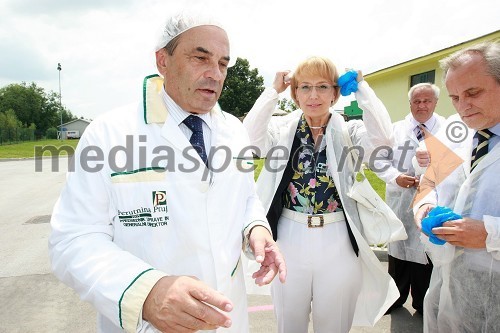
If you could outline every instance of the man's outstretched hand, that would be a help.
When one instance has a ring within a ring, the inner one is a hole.
[[[249,238],[249,243],[257,262],[261,264],[260,268],[257,272],[253,273],[252,277],[259,286],[269,284],[277,274],[279,274],[279,278],[282,283],[284,283],[286,279],[286,274],[287,274],[285,261],[277,245],[268,230],[261,226],[256,226],[251,231]]]
[[[208,286],[194,277],[184,276],[169,276],[162,278],[158,281],[150,292],[144,303],[143,310],[143,318],[163,332],[193,332],[201,330],[213,330],[219,327],[231,327],[231,318],[222,312],[230,312],[233,308],[231,301],[226,297]]]

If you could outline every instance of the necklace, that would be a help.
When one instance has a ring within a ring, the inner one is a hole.
[[[325,125],[319,126],[309,126],[310,129],[322,129],[327,127],[326,123]]]

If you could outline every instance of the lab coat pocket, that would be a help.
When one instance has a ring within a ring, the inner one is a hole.
[[[256,167],[253,157],[233,157],[232,160],[232,164],[238,171],[246,173],[249,172],[254,172]]]
[[[114,218],[115,226],[119,228],[140,227],[151,227],[164,226],[168,224],[168,219],[167,190],[165,180],[166,173],[164,169],[146,168],[134,170],[129,172],[115,173],[111,175],[112,191],[115,214]]]

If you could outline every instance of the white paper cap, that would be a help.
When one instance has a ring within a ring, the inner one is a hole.
[[[161,30],[155,47],[155,51],[157,51],[164,47],[173,39],[184,32],[192,28],[205,25],[210,25],[219,27],[227,32],[220,22],[215,19],[214,17],[198,13],[195,14],[186,12],[181,12],[169,17]]]

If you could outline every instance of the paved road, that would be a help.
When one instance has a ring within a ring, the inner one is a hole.
[[[0,325],[0,332],[23,333],[95,332],[95,312],[89,304],[82,302],[72,290],[59,282],[50,272],[47,247],[47,241],[50,227],[48,223],[52,208],[64,183],[68,160],[60,159],[59,172],[53,172],[52,160],[44,159],[42,165],[42,172],[35,172],[34,160],[0,161]],[[385,316],[372,328],[352,328],[351,333],[383,333],[387,332],[402,333],[422,332],[422,320],[420,315],[415,314],[408,301],[405,307]],[[276,333],[276,324],[273,316],[270,296],[248,296],[251,333]],[[385,253],[381,252],[380,256],[384,262]],[[314,332],[310,326],[309,332]]]

